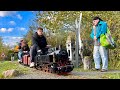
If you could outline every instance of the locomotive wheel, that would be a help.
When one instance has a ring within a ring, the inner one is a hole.
[[[38,69],[42,71],[43,70],[42,66],[38,67],[41,69]]]
[[[49,68],[49,72],[51,73],[55,73],[54,72],[52,68]]]
[[[51,69],[50,71],[51,65],[49,63],[48,68],[48,72],[51,73]]]
[[[39,70],[40,69],[36,66],[35,65],[35,69]]]
[[[42,69],[44,72],[48,72],[49,71],[48,66],[49,65],[44,65],[42,68]]]

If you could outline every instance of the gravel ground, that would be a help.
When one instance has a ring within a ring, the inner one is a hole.
[[[51,74],[51,73],[41,71],[34,69],[29,69],[29,73],[25,74],[22,74],[18,76],[11,78],[12,79],[102,79],[102,75],[106,73],[120,73],[120,70],[110,70],[107,72],[94,71],[86,72],[81,72],[73,71],[70,73],[68,73],[70,74],[66,76],[62,75]]]
[[[45,72],[41,71],[33,70],[31,70],[32,72],[28,74],[24,74],[23,76],[23,74],[15,77],[10,79],[70,79],[81,78],[76,76],[70,75],[66,76],[62,75],[58,75]]]
[[[115,73],[120,73],[120,70],[109,70],[106,72],[95,71],[85,72],[77,72],[75,71],[71,72],[71,74],[81,77],[81,76],[85,78],[92,79],[103,79],[103,77],[101,77],[105,74],[106,74],[110,73],[108,74]]]
[[[23,75],[20,75],[16,77],[10,79],[102,79],[102,75],[106,73],[112,73],[110,72],[115,73],[120,73],[120,71],[115,71],[101,72],[93,71],[95,72],[77,72],[73,71],[70,73],[71,74],[66,76],[62,75],[58,75],[45,72],[35,70],[31,70],[31,73]]]

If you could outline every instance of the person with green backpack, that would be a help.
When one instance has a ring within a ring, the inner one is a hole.
[[[94,17],[93,20],[93,26],[92,31],[90,35],[90,36],[94,41],[94,46],[93,55],[95,66],[96,67],[92,70],[101,70],[101,72],[106,72],[108,69],[108,48],[105,47],[101,45],[100,40],[101,35],[106,33],[107,31],[107,27],[108,27],[106,22],[102,20],[102,19],[98,17]],[[101,60],[102,58],[102,70],[100,64]]]

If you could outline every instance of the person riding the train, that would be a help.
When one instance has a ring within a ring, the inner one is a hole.
[[[22,62],[22,56],[25,54],[29,54],[29,52],[30,50],[28,45],[26,41],[25,40],[21,40],[19,44],[19,48],[18,57],[18,62]]]
[[[24,39],[21,45],[21,48],[23,52],[23,56],[25,54],[29,54],[30,49],[26,41]]]
[[[21,44],[23,40],[24,39],[20,40],[20,42],[18,44],[18,62],[22,62],[22,57],[21,56],[22,52],[21,48]]]
[[[30,61],[31,59],[30,67],[34,67],[34,59],[37,54],[37,51],[40,50],[41,50],[43,54],[47,54],[46,53],[48,50],[46,38],[43,34],[43,28],[39,27],[37,28],[37,32],[34,33],[32,37],[32,45],[30,49]]]

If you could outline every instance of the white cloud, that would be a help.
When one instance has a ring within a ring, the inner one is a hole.
[[[13,39],[21,39],[23,37],[10,37]]]
[[[0,31],[1,32],[3,33],[8,32],[12,32],[14,28],[7,28],[9,29],[5,28],[1,28]]]
[[[10,16],[16,13],[18,11],[0,11],[0,17]]]
[[[8,28],[7,32],[8,30],[8,32],[12,32],[14,28]]]
[[[36,11],[29,11],[33,13],[34,12]]]
[[[25,31],[26,29],[22,27],[20,29],[21,31]]]
[[[2,37],[5,45],[9,45],[11,47],[17,44],[17,42],[18,42],[24,37],[17,37],[9,36],[5,36],[3,37]]]
[[[22,20],[23,17],[19,14],[16,13],[19,11],[0,11],[0,17],[10,16],[15,15],[18,19]]]
[[[18,19],[22,20],[22,17],[19,13],[17,16]]]
[[[15,21],[10,21],[9,23],[12,25],[16,25]]]
[[[28,30],[24,27],[16,27],[15,29],[20,31],[18,32],[24,32],[22,31],[26,32]]]
[[[6,28],[1,28],[0,31],[1,32],[5,33],[7,30]]]
[[[20,37],[10,36],[4,36],[3,39],[8,39],[6,38],[13,39],[20,39],[24,37]]]

